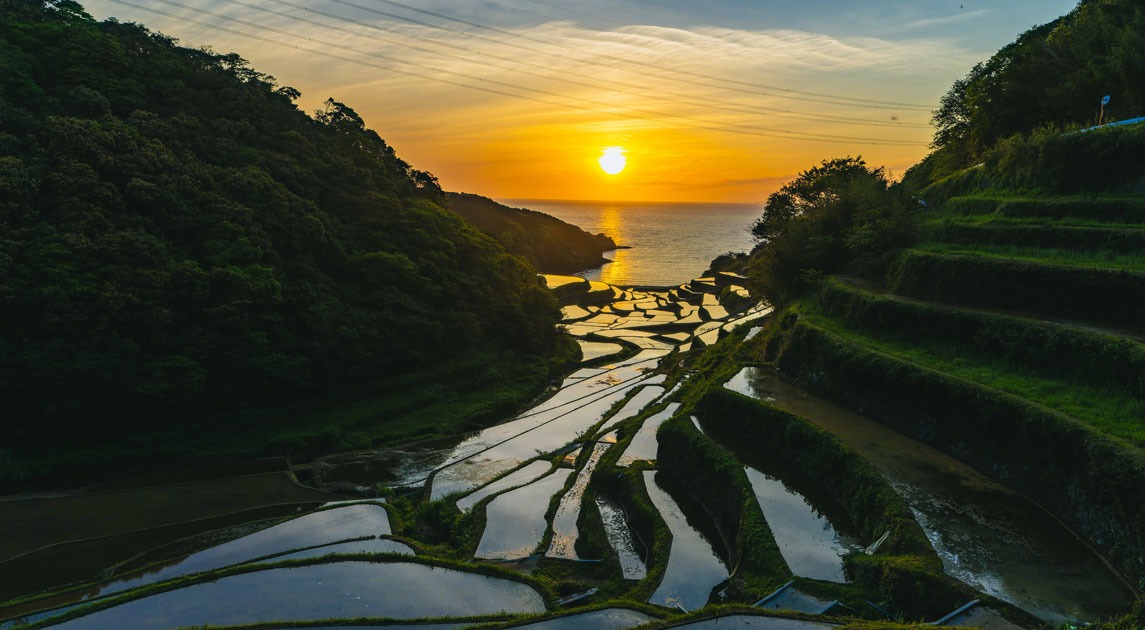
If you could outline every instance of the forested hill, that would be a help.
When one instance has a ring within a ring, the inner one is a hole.
[[[510,252],[524,257],[541,271],[547,273],[570,273],[599,266],[607,261],[600,254],[616,248],[616,243],[605,234],[593,234],[544,213],[526,209],[509,207],[482,196],[463,193],[448,193],[448,206],[478,228],[496,239]]]
[[[310,117],[292,103],[300,93],[249,67],[238,55],[188,49],[137,24],[93,21],[76,3],[0,0],[0,418],[0,464],[65,435],[89,435],[101,441],[196,417],[199,412],[324,390],[329,385],[392,377],[483,345],[510,347],[523,354],[551,350],[559,311],[529,265],[442,207],[445,199],[434,177],[405,163],[350,107],[329,99],[324,110]]]
[[[1065,129],[1098,124],[1103,96],[1111,97],[1104,111],[1104,122],[1145,117],[1145,4],[1138,0],[1082,0],[1074,10],[1058,19],[1028,31],[984,62],[976,65],[948,91],[933,119],[937,129],[933,145],[937,150],[906,175],[907,181],[918,188],[961,169],[981,163],[989,150],[1008,138],[1044,130],[1053,135]]]

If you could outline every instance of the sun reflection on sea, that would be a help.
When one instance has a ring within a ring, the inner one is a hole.
[[[600,231],[613,238],[614,242],[620,246],[631,245],[626,240],[621,209],[616,205],[608,205],[603,207],[600,222]],[[600,280],[607,283],[616,284],[627,278],[627,270],[626,259],[627,249],[617,249],[604,255],[613,261],[604,265],[600,270]]]

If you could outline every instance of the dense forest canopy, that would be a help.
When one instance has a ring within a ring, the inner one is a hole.
[[[933,145],[936,151],[914,170],[927,174],[932,181],[949,172],[977,164],[985,152],[1005,138],[1045,128],[1098,124],[1103,96],[1111,97],[1104,113],[1107,121],[1145,116],[1145,5],[1138,0],[1082,0],[1074,10],[1055,21],[1029,30],[984,63],[979,63],[944,96],[934,118],[936,132]]]
[[[293,105],[299,93],[252,69],[240,56],[190,49],[136,24],[92,20],[75,2],[0,1],[0,340],[0,451],[0,460],[66,432],[110,435],[193,417],[200,412],[402,373],[488,343],[536,354],[552,348],[559,311],[530,266],[444,208],[444,196],[434,177],[405,163],[350,107],[331,99],[312,117]]]

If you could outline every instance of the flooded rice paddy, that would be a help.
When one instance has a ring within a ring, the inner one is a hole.
[[[488,484],[458,500],[457,505],[460,510],[464,512],[470,511],[477,503],[490,496],[528,484],[552,470],[552,465],[546,461],[535,461],[493,482]]]
[[[908,502],[942,561],[946,572],[979,590],[1013,604],[1049,622],[1093,621],[1125,612],[1133,596],[1121,579],[1084,543],[1039,506],[940,451],[898,433],[884,425],[808,394],[767,369],[746,368],[726,384],[730,390],[759,399],[801,416],[836,435],[872,463]]]
[[[656,432],[662,424],[673,416],[680,406],[680,403],[670,403],[665,409],[645,420],[617,462],[618,466],[628,466],[638,461],[648,461],[657,459],[658,443],[656,439]]]
[[[514,581],[418,564],[347,561],[288,568],[269,569],[227,577],[137,599],[54,626],[63,629],[148,628],[169,628],[200,625],[228,625],[364,617],[406,619],[433,617],[463,617],[504,612],[519,613],[543,613],[547,609],[539,593],[528,585]]]
[[[191,555],[173,564],[154,570],[149,570],[130,578],[117,580],[97,589],[95,598],[182,576],[221,568],[265,558],[283,559],[311,557],[333,553],[352,553],[348,551],[336,551],[323,546],[359,538],[382,536],[392,534],[386,509],[377,504],[356,504],[316,511],[206,550]],[[357,548],[363,549],[376,548],[398,553],[412,553],[408,546],[390,541],[371,540],[348,543],[344,549]]]
[[[638,552],[632,531],[628,524],[622,507],[617,503],[605,497],[597,496],[595,502],[603,523],[608,540],[610,545],[617,555],[621,567],[622,577],[627,580],[643,580],[647,575],[646,565]]]
[[[515,562],[543,551],[550,560],[577,560],[578,522],[589,480],[620,434],[633,436],[617,464],[656,461],[658,427],[681,409],[672,399],[684,379],[667,391],[666,376],[655,372],[664,357],[695,345],[708,345],[772,312],[763,306],[730,316],[713,296],[723,288],[708,278],[679,291],[641,291],[595,286],[586,289],[615,296],[614,304],[564,308],[567,330],[578,336],[587,366],[573,373],[552,394],[503,424],[433,443],[369,453],[397,487],[424,488],[432,499],[455,498],[458,509],[468,512],[484,502],[484,526],[474,557]],[[1047,619],[1090,619],[1125,609],[1125,589],[1082,543],[1044,523],[1046,515],[980,475],[881,426],[816,400],[760,371],[744,371],[727,386],[798,413],[835,432],[874,463],[910,503],[950,574]],[[438,618],[442,622],[418,627],[461,627],[455,620],[504,611],[537,614],[547,610],[540,594],[528,585],[509,580],[392,559],[382,562],[340,560],[287,568],[262,568],[137,599],[67,622],[62,627],[167,627],[364,618]],[[175,577],[252,561],[315,558],[334,553],[414,554],[410,547],[393,539],[384,506],[357,502],[314,512],[88,592],[104,595]],[[797,576],[832,582],[845,582],[841,557],[858,546],[821,494],[791,473],[725,444],[742,464],[786,563]],[[665,571],[648,601],[667,608],[699,609],[730,575],[721,553],[657,480],[654,469],[637,474],[672,535]],[[593,500],[625,581],[647,579],[646,547],[627,522],[622,504],[599,494]],[[644,613],[615,608],[535,622],[528,628],[631,628],[654,619]],[[777,617],[740,615],[690,623],[683,627],[800,630],[832,627],[824,623]],[[632,419],[666,406],[639,423]],[[551,522],[545,515],[559,496]],[[625,350],[635,355],[607,362]],[[551,534],[547,550],[540,545]]]
[[[843,566],[843,555],[861,549],[856,541],[848,541],[842,537],[827,517],[814,508],[808,499],[779,480],[747,466],[745,471],[763,511],[765,519],[788,566],[796,576],[841,583],[846,582]]]
[[[707,604],[712,589],[729,577],[729,572],[723,560],[717,555],[709,541],[694,527],[689,523],[674,499],[655,482],[656,471],[644,471],[644,480],[649,496],[671,531],[672,540],[668,563],[661,582],[648,601],[654,604],[691,611],[702,607]]]
[[[545,515],[553,496],[562,490],[573,471],[566,469],[559,469],[551,474],[523,487],[499,495],[486,505],[486,527],[474,557],[495,560],[516,560],[531,556],[541,542],[548,525]]]
[[[562,497],[552,522],[552,540],[546,556],[552,558],[560,558],[570,560],[581,560],[574,549],[579,535],[577,524],[584,494],[592,474],[603,455],[612,445],[608,443],[595,443],[587,461],[576,477],[572,486]]]

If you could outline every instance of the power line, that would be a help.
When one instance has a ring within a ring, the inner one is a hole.
[[[425,70],[429,70],[470,80],[529,93],[521,94],[440,78],[363,61],[308,48],[302,48],[264,37],[254,35],[120,0],[109,0],[115,3],[163,15],[236,35],[327,57],[474,90],[592,113],[611,115],[623,118],[648,122],[660,119],[678,119],[682,116],[644,110],[632,110],[644,115],[608,111],[609,105],[585,99],[575,99],[596,106],[592,107],[552,101],[538,96],[567,100],[563,95],[496,80],[433,67],[306,36],[166,0],[154,0],[164,4],[244,25],[257,31],[267,31],[310,42]],[[674,123],[679,126],[730,133],[823,142],[860,142],[877,145],[900,146],[920,146],[925,143],[813,133],[742,125],[727,125],[719,126],[678,121]]]
[[[692,107],[702,107],[736,113],[758,115],[762,112],[768,112],[795,119],[818,122],[829,121],[894,128],[931,128],[928,123],[893,122],[873,121],[868,119],[829,115],[808,115],[760,105],[745,107],[731,106],[722,101],[699,96],[687,101],[669,92],[652,88],[644,88],[646,92],[657,94],[663,100]],[[521,66],[550,70],[551,66],[477,50],[449,43],[424,38],[391,28],[281,0],[268,0],[276,4],[370,29],[464,53],[463,60],[470,61],[473,54]],[[560,77],[513,69],[526,75],[619,94],[634,95],[634,93],[611,86],[583,82],[569,79],[567,75],[596,81],[595,77],[569,70]],[[341,32],[362,36],[358,33],[345,29],[270,9],[239,0],[224,0],[232,3],[259,11]],[[443,53],[411,45],[410,49],[437,55],[450,56]],[[348,6],[369,10],[349,2],[338,2]]]
[[[622,57],[593,53],[594,56],[629,65],[635,64],[644,68],[651,68],[670,73],[711,80],[760,89],[776,91],[784,93],[779,95],[769,94],[764,95],[788,98],[798,98],[807,96],[832,99],[852,103],[862,103],[877,107],[892,107],[930,111],[934,109],[933,105],[916,104],[860,98],[822,93],[804,91],[719,77],[713,77],[676,68],[672,68],[630,60]],[[508,36],[527,40],[551,47],[551,42],[520,33],[510,31],[447,15],[439,12],[423,9],[392,0],[373,0],[378,2],[441,19]],[[465,32],[430,24],[433,27],[469,35]],[[399,18],[416,23],[427,24],[407,18]],[[691,81],[676,79],[685,82]]]
[[[683,79],[664,72],[649,72],[648,69],[657,67],[615,56],[596,54],[590,55],[639,66],[643,74],[677,82],[689,86],[700,86],[760,96],[797,100],[804,103],[808,102],[832,105],[856,106],[861,105],[868,108],[885,109],[885,106],[873,105],[862,102],[840,102],[765,92],[734,87],[703,81]],[[557,53],[541,51],[534,48],[507,43],[502,40],[412,18],[356,4],[347,0],[328,0],[334,3],[393,19],[484,41],[503,46],[509,46],[528,53],[556,56],[563,58],[578,57],[562,49]],[[540,42],[550,48],[554,45],[550,42],[490,27],[484,27],[496,32]],[[691,75],[708,78],[702,74],[686,72]],[[926,106],[925,111],[930,112],[932,108]],[[465,24],[474,24],[467,21],[461,21]],[[389,2],[389,0],[374,0],[382,2]]]

